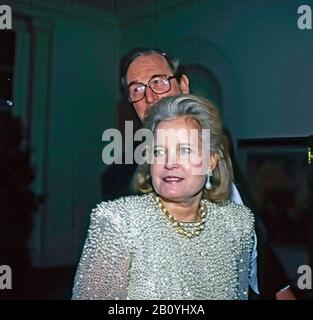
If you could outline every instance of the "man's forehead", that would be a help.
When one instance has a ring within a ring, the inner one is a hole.
[[[138,77],[150,77],[157,74],[161,74],[165,73],[167,74],[171,72],[171,70],[165,58],[158,54],[149,54],[151,55],[141,56],[137,57],[129,66],[127,72],[127,81],[141,80],[143,79],[135,79]]]

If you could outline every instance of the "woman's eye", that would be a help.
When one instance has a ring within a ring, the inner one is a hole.
[[[181,147],[180,149],[181,153],[186,154],[190,154],[192,150],[191,149],[190,147]]]
[[[157,158],[157,156],[163,156],[165,153],[166,152],[162,149],[156,149],[154,150],[154,154]]]

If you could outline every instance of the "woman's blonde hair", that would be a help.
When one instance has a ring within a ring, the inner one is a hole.
[[[210,129],[210,151],[215,153],[217,157],[217,164],[212,173],[211,182],[212,180],[212,187],[210,190],[204,189],[203,197],[214,202],[223,202],[228,199],[233,175],[232,165],[228,149],[228,140],[224,133],[220,115],[216,107],[209,101],[199,96],[181,94],[181,95],[166,97],[162,99],[151,108],[144,121],[144,127],[151,130],[154,133],[159,123],[165,120],[186,116],[196,121],[201,129]],[[137,190],[144,193],[153,191],[150,173],[150,165],[144,164],[138,167],[135,183]]]

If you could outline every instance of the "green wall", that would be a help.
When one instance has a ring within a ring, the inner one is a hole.
[[[12,10],[15,29],[21,39],[17,45],[20,52],[16,55],[17,65],[15,72],[15,112],[27,122],[28,99],[31,91],[32,95],[31,106],[32,110],[31,143],[34,149],[32,163],[36,171],[36,180],[33,188],[38,192],[45,194],[46,199],[34,221],[34,233],[29,245],[31,250],[34,264],[40,266],[69,265],[77,262],[84,239],[84,233],[89,221],[89,213],[101,199],[100,178],[106,168],[101,159],[103,146],[102,137],[103,130],[116,126],[116,109],[118,101],[118,48],[119,38],[116,20],[113,13],[100,11],[88,5],[75,4],[71,1],[33,1],[29,2],[14,2]],[[32,88],[29,92],[29,73],[33,81]],[[26,29],[30,22],[33,26],[33,30]],[[29,66],[33,54],[33,67]],[[33,53],[28,53],[31,46]]]

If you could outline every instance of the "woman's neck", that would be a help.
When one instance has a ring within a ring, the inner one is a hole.
[[[169,213],[174,216],[175,219],[188,222],[189,221],[195,221],[199,219],[199,211],[200,201],[202,196],[202,192],[190,198],[173,201],[171,200],[160,196],[160,201],[161,199],[162,204]]]

